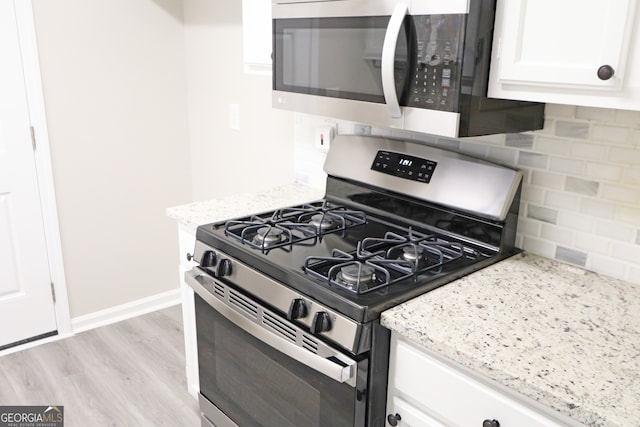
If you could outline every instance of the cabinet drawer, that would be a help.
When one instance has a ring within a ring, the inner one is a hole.
[[[391,401],[391,414],[399,414],[401,417],[400,422],[397,426],[408,427],[447,427],[447,426],[439,422],[413,406],[404,400],[398,397],[393,397]]]
[[[393,411],[392,402],[397,397],[404,398],[411,403],[410,410],[407,414],[409,419],[419,418],[420,410],[427,416],[421,418],[427,421],[406,424],[420,426],[482,427],[484,420],[498,420],[501,427],[559,427],[559,424],[499,391],[429,356],[421,350],[402,340],[395,340],[395,353],[392,358],[390,385],[390,402],[389,409]],[[400,407],[404,406],[401,399]]]

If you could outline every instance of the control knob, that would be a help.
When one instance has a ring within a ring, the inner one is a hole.
[[[216,268],[215,272],[215,276],[219,278],[230,275],[232,272],[232,264],[230,260],[225,258],[220,260]]]
[[[215,266],[217,261],[217,257],[214,251],[210,250],[206,250],[201,256],[199,265],[204,268],[210,268]]]
[[[306,317],[308,313],[307,307],[305,301],[300,298],[296,298],[292,300],[287,313],[287,320],[295,320]]]
[[[500,427],[500,425],[499,421],[494,419],[492,420],[487,419],[483,421],[482,427]]]
[[[313,334],[317,334],[323,332],[329,331],[331,328],[331,322],[330,315],[326,312],[320,311],[315,313],[312,322],[310,329]]]

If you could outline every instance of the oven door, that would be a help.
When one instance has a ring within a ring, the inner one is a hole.
[[[276,427],[365,426],[368,359],[356,361],[332,348],[272,311],[226,284],[212,278],[197,268],[186,273],[186,282],[194,289],[201,400],[200,406],[203,418],[203,425],[248,427],[253,426]]]

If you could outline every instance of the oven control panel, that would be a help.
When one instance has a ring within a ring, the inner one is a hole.
[[[429,183],[437,165],[437,162],[413,156],[384,150],[379,150],[371,168],[373,170],[398,177],[408,179],[425,183]]]

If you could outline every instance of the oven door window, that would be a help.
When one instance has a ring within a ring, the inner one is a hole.
[[[200,392],[239,426],[291,427],[350,426],[358,425],[356,420],[364,414],[365,400],[356,388],[337,382],[281,353],[237,327],[196,295],[196,310],[200,384]]]
[[[274,90],[324,96],[370,102],[384,103],[381,68],[383,42],[390,16],[377,16],[375,17],[348,17],[275,19],[273,24],[274,62]],[[405,30],[400,32],[395,55],[395,66],[396,90],[400,100],[406,89],[410,68],[408,62],[408,23],[410,19],[406,19]]]

